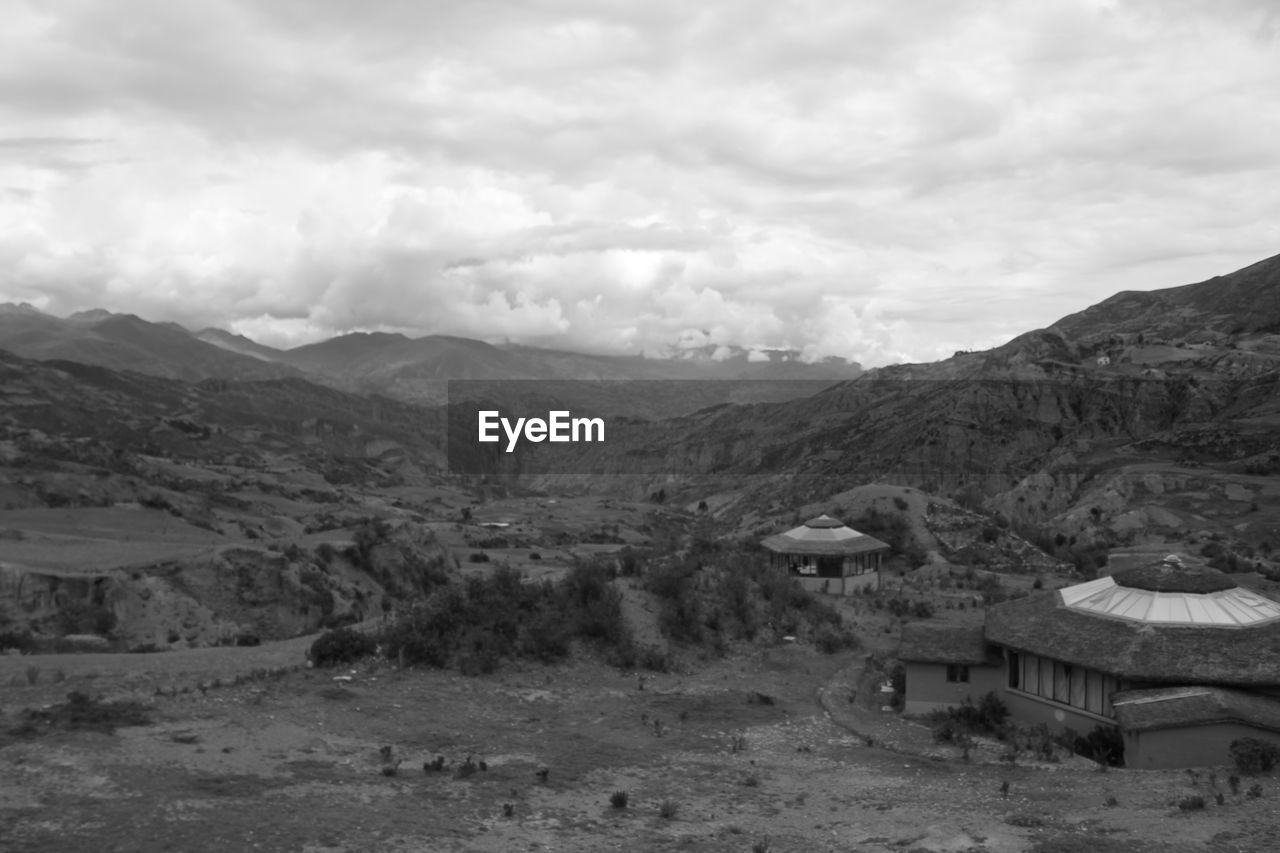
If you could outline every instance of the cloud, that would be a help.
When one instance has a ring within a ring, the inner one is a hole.
[[[611,352],[660,352],[673,345],[799,349],[808,359],[836,355],[872,364],[941,357],[1037,328],[1121,290],[1178,285],[1232,270],[1278,251],[1280,202],[1267,189],[1280,179],[1280,109],[1271,92],[1280,64],[1280,14],[1262,0],[964,5],[931,0],[866,5],[817,0],[716,0],[698,5],[587,0],[347,3],[343,0],[58,2],[16,4],[0,39],[0,297],[64,313],[99,306],[197,326],[220,325],[286,347],[358,328],[457,334]]]

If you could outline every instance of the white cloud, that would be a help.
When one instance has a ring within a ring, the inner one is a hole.
[[[609,351],[658,352],[673,344],[798,349],[813,359],[835,354],[872,364],[934,358],[1014,336],[1123,290],[1171,286],[1227,272],[1278,251],[1280,105],[1271,94],[1280,66],[1280,17],[1267,2],[1075,2],[973,6],[929,0],[871,5],[814,0],[625,3],[552,0],[525,4],[388,2],[371,9],[333,0],[85,3],[17,4],[0,40],[0,299],[25,300],[59,313],[99,306],[197,325],[221,325],[280,346],[361,328],[458,334]]]

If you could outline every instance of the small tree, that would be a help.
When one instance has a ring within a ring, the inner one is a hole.
[[[1230,744],[1229,753],[1237,768],[1243,773],[1251,775],[1270,771],[1280,763],[1280,747],[1272,742],[1250,737],[1236,739]]]

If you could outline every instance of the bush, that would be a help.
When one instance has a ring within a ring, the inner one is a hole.
[[[1274,743],[1254,738],[1246,737],[1234,741],[1230,744],[1229,753],[1238,770],[1243,773],[1253,775],[1270,771],[1280,762],[1280,748]]]
[[[1206,802],[1202,795],[1192,795],[1184,798],[1177,803],[1178,808],[1183,811],[1190,811],[1203,810],[1206,806]]]
[[[610,797],[610,805],[616,809],[625,809],[628,804],[628,795],[626,791],[619,790],[612,793]]]
[[[674,800],[666,799],[661,804],[659,810],[661,817],[668,819],[673,819],[677,814],[679,809],[678,805]]]
[[[825,654],[834,654],[846,648],[854,648],[857,644],[856,636],[848,631],[844,631],[830,624],[824,624],[818,628],[814,636],[814,645]]]
[[[1095,761],[1104,766],[1121,767],[1124,763],[1124,747],[1123,736],[1117,727],[1098,724],[1086,737],[1075,737],[1072,749],[1078,754]]]
[[[317,639],[312,645],[309,651],[309,657],[315,666],[323,667],[354,662],[375,652],[377,644],[374,639],[353,629],[345,627],[327,632]]]
[[[1005,730],[1005,723],[1009,715],[1009,709],[992,690],[981,697],[976,707],[967,697],[961,705],[936,711],[930,716],[934,724],[933,735],[935,742],[963,744],[971,734],[985,734],[1003,737]]]
[[[10,630],[0,632],[0,653],[10,649],[15,649],[24,653],[29,653],[35,650],[38,644],[34,636],[28,631],[19,632]]]
[[[574,638],[592,641],[624,665],[634,665],[635,650],[631,634],[621,613],[621,595],[609,582],[609,571],[594,565],[579,565],[560,582],[527,583],[517,570],[503,565],[488,576],[467,578],[464,583],[451,583],[433,590],[428,597],[395,620],[380,636],[388,657],[435,667],[456,666],[467,675],[493,672],[503,658],[515,657],[532,658],[549,664],[568,655]]]

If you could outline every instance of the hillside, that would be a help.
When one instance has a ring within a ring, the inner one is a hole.
[[[119,370],[135,370],[153,375],[193,381],[208,378],[243,379],[267,379],[299,376],[300,372],[290,366],[210,344],[177,325],[151,323],[133,315],[112,314],[104,311],[84,312],[63,320],[34,310],[0,310],[0,348],[27,358],[44,360],[59,359]]]
[[[1059,320],[1052,328],[1077,341],[1088,343],[1116,334],[1171,340],[1216,340],[1244,334],[1280,333],[1280,254],[1234,272],[1194,284],[1143,292],[1122,292],[1078,313]]]
[[[960,354],[941,363],[887,366],[793,402],[717,408],[658,423],[620,422],[606,445],[579,446],[573,454],[544,446],[527,448],[518,467],[543,488],[574,486],[574,474],[621,475],[635,497],[663,487],[667,494],[690,501],[713,493],[720,515],[780,519],[794,507],[867,483],[894,483],[949,497],[1062,545],[1057,549],[1153,547],[1169,542],[1234,556],[1240,565],[1274,567],[1269,554],[1280,541],[1280,491],[1273,482],[1280,469],[1280,335],[1270,332],[1279,286],[1280,259],[1272,258],[1228,276],[1149,294],[1123,294],[989,351]],[[578,479],[584,488],[607,489],[609,478]]]

